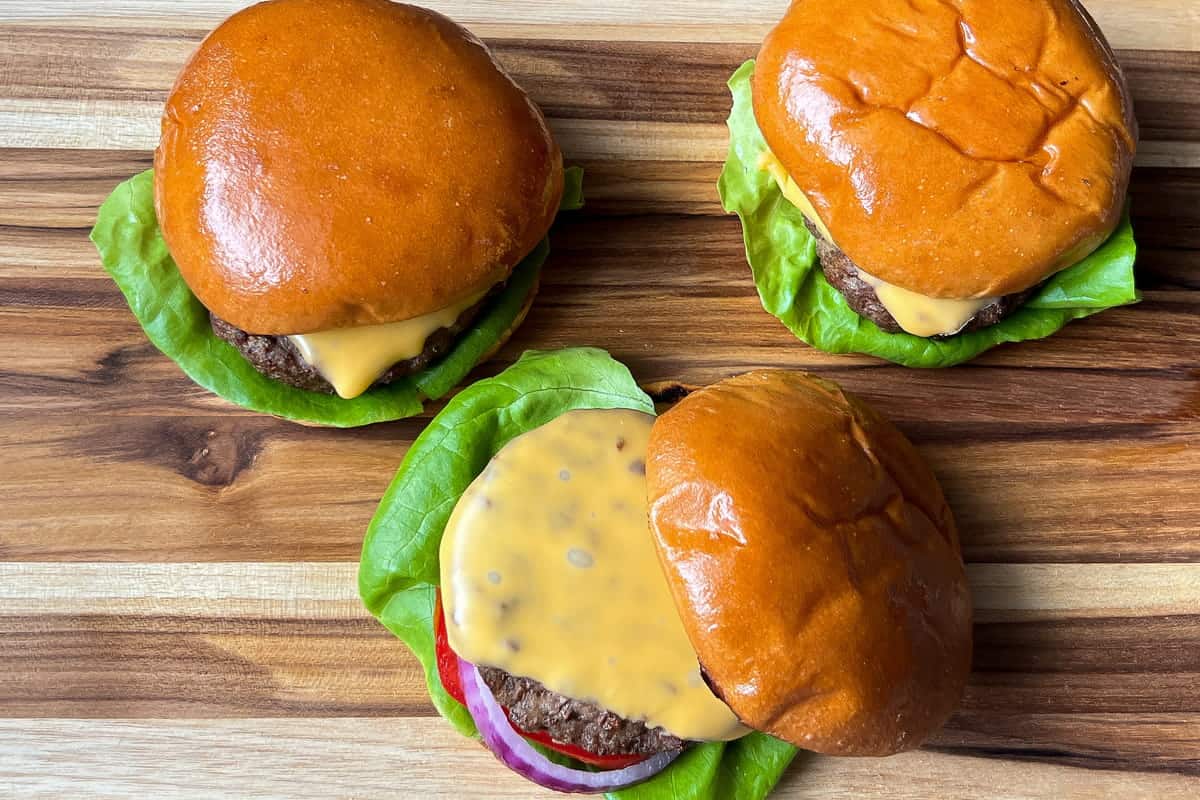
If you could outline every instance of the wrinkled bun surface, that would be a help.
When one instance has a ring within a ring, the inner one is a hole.
[[[753,77],[754,113],[768,145],[812,203],[840,249],[863,270],[886,281],[929,296],[959,298],[1002,296],[1024,290],[1088,254],[1114,230],[1122,212],[1138,133],[1127,88],[1112,52],[1095,24],[1074,0],[910,2],[906,0],[797,0],[763,43]]]
[[[647,466],[651,522],[663,566],[688,633],[713,688],[745,723],[810,750],[837,755],[883,755],[915,747],[940,726],[959,703],[969,669],[971,649],[971,607],[955,525],[936,478],[902,434],[860,401],[831,384],[802,373],[759,370],[693,393],[658,419],[651,433]]]
[[[438,310],[502,281],[547,232],[563,192],[561,155],[539,111],[471,34],[440,14],[384,0],[274,0],[240,11],[212,32],[185,66],[167,102],[156,160],[156,205],[165,240],[191,290],[218,316],[252,334],[289,334],[396,321]]]

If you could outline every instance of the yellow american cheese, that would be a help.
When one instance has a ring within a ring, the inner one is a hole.
[[[575,410],[517,438],[502,449],[461,497],[445,528],[440,551],[441,584],[448,641],[454,652],[474,663],[502,668],[511,674],[534,679],[563,696],[593,702],[627,719],[640,720],[687,740],[726,740],[746,734],[732,711],[707,688],[661,567],[649,527],[645,463],[647,442],[654,417],[632,410]]]
[[[874,289],[880,302],[902,329],[911,334],[924,337],[957,333],[984,307],[995,300],[991,297],[963,299],[930,297],[889,283],[858,269],[859,276]],[[834,239],[808,199],[779,161],[770,151],[764,151],[759,160],[759,167],[769,172],[785,198],[800,211],[820,232],[825,239],[832,243]]]
[[[288,336],[304,360],[318,371],[334,388],[340,397],[350,399],[363,393],[392,365],[419,355],[424,349],[426,340],[438,329],[451,326],[465,310],[476,304],[485,295],[484,291],[455,304],[423,316],[392,323],[322,331],[308,334]]]

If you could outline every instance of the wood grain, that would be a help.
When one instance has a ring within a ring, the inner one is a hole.
[[[725,83],[733,69],[756,53],[757,43],[710,43],[548,40],[521,38],[493,38],[487,42],[499,60],[534,97],[550,118],[722,124],[728,115],[729,97]],[[46,100],[107,101],[117,104],[151,102],[151,118],[156,117],[179,68],[205,33],[166,29],[132,32],[122,29],[56,24],[52,27],[23,26],[18,35],[0,36],[0,54],[9,65],[2,91],[6,100],[37,100],[28,108],[44,107]],[[1188,141],[1200,136],[1200,107],[1187,90],[1200,76],[1200,62],[1190,53],[1120,49],[1118,56],[1136,99],[1142,138],[1152,141]],[[52,81],[55,74],[70,74],[75,80],[69,87]]]
[[[340,717],[432,716],[416,660],[366,614],[353,596],[355,564],[79,564],[65,574],[59,563],[0,565],[0,662],[11,667],[0,675],[0,718],[128,719],[301,717],[309,721]],[[1190,690],[1200,675],[1200,618],[1191,615],[1200,605],[1200,565],[973,565],[968,570],[978,614],[973,675],[961,710],[929,746],[937,752],[1056,763],[1106,770],[1140,770],[1196,776],[1200,697]],[[1014,716],[1014,706],[1035,710]]]
[[[1134,94],[1143,137],[1132,192],[1143,303],[1073,324],[1046,341],[999,349],[960,369],[908,371],[864,357],[827,355],[802,346],[760,307],[744,261],[739,224],[721,213],[714,187],[724,153],[728,73],[752,53],[787,0],[665,0],[661,2],[428,0],[485,35],[499,58],[545,109],[570,161],[585,166],[588,207],[557,224],[537,308],[509,346],[476,375],[493,374],[529,346],[604,345],[644,380],[702,384],[761,365],[816,370],[868,398],[910,435],[940,474],[960,524],[977,613],[975,667],[962,709],[926,749],[886,760],[800,757],[777,795],[782,798],[1189,798],[1200,796],[1200,206],[1200,6],[1189,0],[1092,0],[1087,3],[1117,48]],[[117,182],[149,166],[161,104],[180,65],[207,30],[243,0],[5,0],[0,3],[0,506],[0,797],[542,797],[433,715],[416,660],[360,607],[354,585],[362,534],[401,457],[430,416],[348,432],[304,428],[235,409],[193,385],[146,341],[86,240],[98,204]]]
[[[91,421],[43,419],[36,434],[27,432],[24,423],[0,421],[0,438],[26,440],[29,451],[18,461],[0,460],[0,480],[9,490],[6,519],[0,521],[0,558],[10,561],[328,560],[357,558],[361,536],[407,445],[422,423],[416,420],[345,435],[242,414],[197,417],[192,409],[153,409],[157,399],[137,394],[113,397],[111,411],[91,403]],[[962,530],[966,554],[971,560],[1017,562],[1200,561],[1195,525],[1200,502],[1194,489],[1197,433],[1195,424],[1116,422],[1030,422],[1020,401],[1033,391],[1013,389],[1015,414],[1002,405],[992,411],[998,419],[967,424],[954,420],[952,407],[940,410],[941,421],[911,420],[932,393],[951,403],[970,403],[975,392],[1023,385],[1030,372],[979,371],[957,389],[929,379],[909,382],[889,378],[884,389],[875,370],[823,370],[895,413],[942,477]],[[1070,372],[1048,371],[1043,380],[1075,380],[1094,393],[1054,411],[1067,418],[1073,409],[1119,417],[1137,397],[1113,378],[1079,380]],[[315,480],[308,471],[288,468],[294,463],[338,464]],[[1111,391],[1116,397],[1111,408],[1089,409],[1086,398]],[[207,402],[207,396],[181,385],[178,392]],[[62,384],[46,380],[40,390],[50,393]],[[113,487],[119,487],[121,503],[112,503]],[[130,415],[129,402],[147,405]],[[136,369],[120,380],[139,380]],[[146,351],[148,363],[162,360]]]
[[[712,42],[757,43],[787,7],[788,0],[739,0],[732,8],[727,0],[660,0],[654,3],[631,3],[626,0],[508,0],[502,4],[484,0],[426,0],[425,6],[447,13],[483,36],[498,37],[517,35],[549,39]],[[74,23],[86,18],[95,24],[118,29],[160,28],[165,23],[192,30],[207,30],[244,4],[241,0],[179,0],[167,4],[159,0],[5,0],[4,18],[15,21]],[[1091,0],[1086,5],[1115,47],[1194,51],[1200,50],[1200,11],[1187,0]]]
[[[88,792],[91,797],[129,797],[152,791],[156,798],[262,798],[395,797],[420,798],[464,796],[445,792],[448,777],[486,776],[485,796],[493,800],[552,796],[531,791],[523,779],[498,767],[482,748],[465,742],[438,719],[360,719],[278,719],[155,721],[0,720],[0,742],[20,742],[0,779],[0,786],[22,797],[58,800],[64,792]],[[777,793],[777,797],[846,800],[875,796],[901,799],[978,797],[979,787],[990,787],[988,797],[1028,800],[1093,800],[1112,796],[1137,800],[1192,800],[1200,783],[1194,777],[1166,774],[1088,770],[1063,765],[980,759],[919,750],[888,759],[836,759],[801,755]],[[361,764],[360,769],[348,770],[346,764]]]
[[[726,147],[724,120],[729,110],[725,81],[736,66],[755,54],[754,44],[705,44],[551,41],[500,39],[489,42],[500,60],[543,106],[566,152],[578,160],[625,158],[640,161],[721,161]],[[0,56],[15,61],[0,97],[0,147],[152,148],[157,142],[160,107],[180,65],[201,36],[161,30],[138,34],[102,28],[24,27],[19,35],[0,37]],[[1119,53],[1137,100],[1143,141],[1137,158],[1142,166],[1199,166],[1200,106],[1182,89],[1200,77],[1200,64],[1188,53],[1129,50]],[[59,73],[82,76],[79,86],[47,86],[44,64],[49,61]]]
[[[85,606],[88,614],[184,619],[358,620],[370,618],[355,593],[357,562],[309,562],[294,560],[283,563],[241,562],[185,562],[163,563],[89,562],[72,564],[67,570],[60,561],[0,564],[0,620],[7,622],[25,617],[73,617]],[[1200,564],[1006,564],[974,563],[967,565],[975,605],[980,624],[1081,618],[1172,617],[1200,612]]]

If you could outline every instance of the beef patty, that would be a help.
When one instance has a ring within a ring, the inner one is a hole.
[[[515,725],[529,733],[544,732],[557,742],[575,745],[598,755],[649,755],[660,752],[677,750],[685,746],[683,741],[659,728],[648,727],[644,722],[627,720],[595,704],[571,699],[553,692],[533,679],[516,677],[498,668],[480,666],[481,676],[500,704],[506,709]]]
[[[301,389],[333,395],[336,391],[316,370],[303,359],[296,347],[287,336],[250,334],[221,319],[210,312],[210,320],[213,331],[218,337],[232,345],[255,369],[269,378]],[[385,385],[423,370],[436,360],[447,353],[459,335],[472,324],[490,298],[503,286],[498,284],[480,301],[462,312],[452,326],[437,329],[426,339],[422,352],[414,357],[394,364],[372,384],[372,388]]]
[[[816,240],[817,251],[826,280],[843,295],[852,310],[875,323],[881,329],[890,333],[900,333],[904,331],[879,300],[874,288],[860,277],[859,270],[849,257],[821,234],[806,218],[805,225]],[[929,338],[941,339],[993,325],[1011,314],[1028,300],[1037,287],[1033,287],[1024,291],[1001,297],[980,309],[967,323],[964,328],[954,334],[940,334]]]

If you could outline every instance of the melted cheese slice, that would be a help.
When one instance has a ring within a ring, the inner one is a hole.
[[[917,336],[926,337],[957,334],[981,309],[993,302],[994,298],[958,299],[929,297],[886,282],[860,270],[859,277],[874,289],[879,301],[904,331]]]
[[[904,331],[917,336],[926,337],[957,334],[982,308],[993,302],[995,298],[953,299],[931,297],[888,283],[859,269],[859,276],[874,289],[880,302]],[[778,159],[769,151],[764,151],[759,158],[759,168],[768,171],[777,184],[784,198],[799,209],[828,242],[834,242],[832,235],[817,214],[814,207],[791,177]]]
[[[687,637],[659,562],[648,524],[645,466],[646,448],[653,417],[629,410],[576,410],[561,416],[507,444],[461,497],[445,528],[440,551],[442,595],[450,647],[466,660],[534,679],[563,696],[594,702],[630,720],[641,720],[687,740],[727,740],[747,733],[727,706],[713,695],[701,677],[697,657]]]
[[[794,181],[778,159],[769,150],[763,152],[759,158],[759,168],[768,172],[775,181],[784,197],[793,205],[797,207],[802,213],[820,232],[825,239],[831,242],[834,239],[806,196]]]
[[[487,292],[482,292],[435,312],[399,322],[324,331],[288,337],[296,347],[302,358],[333,386],[338,395],[345,399],[357,397],[365,391],[392,365],[415,357],[421,353],[429,336],[439,329],[451,326],[465,310],[476,304]]]

